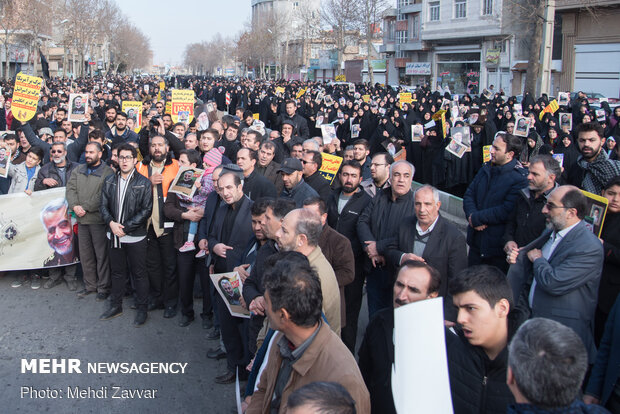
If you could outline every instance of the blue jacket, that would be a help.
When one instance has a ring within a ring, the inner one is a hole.
[[[515,159],[502,166],[493,166],[489,163],[485,163],[469,186],[463,198],[463,207],[467,218],[471,217],[472,224],[476,227],[483,225],[488,225],[484,231],[475,231],[472,227],[468,227],[467,243],[472,247],[478,249],[483,257],[490,257],[503,256],[503,236],[506,224],[512,212],[519,197],[519,191],[527,185],[527,170]]]
[[[605,405],[609,399],[612,393],[615,384],[618,380],[620,375],[620,296],[619,296],[612,309],[607,320],[604,333],[599,348],[596,358],[586,390],[586,394],[597,397],[600,401],[600,405]]]

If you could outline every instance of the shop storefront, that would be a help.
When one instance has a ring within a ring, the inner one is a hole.
[[[442,86],[443,88],[448,87],[451,92],[457,94],[469,93],[476,94],[480,92],[481,51],[481,50],[464,53],[456,53],[449,51],[438,51],[435,53],[436,69],[436,84]]]

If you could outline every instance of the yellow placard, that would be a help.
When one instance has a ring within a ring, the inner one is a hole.
[[[21,122],[25,122],[33,118],[36,113],[41,90],[43,83],[43,78],[26,75],[20,72],[16,75],[15,86],[12,99],[12,112],[15,119],[17,119]]]
[[[164,81],[160,81],[159,84],[159,89],[157,99],[158,101],[161,100],[164,95],[165,86],[165,82]]]
[[[362,98],[363,102],[368,103],[370,102],[370,95],[363,95]]]
[[[412,103],[412,94],[410,93],[400,93],[399,95],[399,99],[401,104],[406,103]]]
[[[444,110],[440,110],[433,114],[432,116],[432,120],[437,121],[441,119],[442,119],[442,115],[445,114],[446,111]]]
[[[483,162],[485,163],[491,161],[491,155],[490,153],[491,145],[485,145],[487,146],[483,146]]]
[[[259,120],[259,113],[253,113],[253,119],[258,120]]]
[[[343,74],[339,75],[338,74],[335,78],[335,81],[338,82],[345,82],[346,80],[346,76]]]
[[[306,93],[307,89],[308,88],[303,88],[298,91],[296,95],[296,99],[298,99]]]
[[[283,87],[276,87],[276,94],[284,94],[285,90],[285,88]]]
[[[188,124],[193,120],[194,114],[194,105],[195,99],[193,90],[172,90],[171,116],[174,123],[181,122]]]
[[[164,114],[171,114],[171,101],[167,101],[166,104]]]
[[[142,122],[142,117],[143,105],[141,101],[122,101],[122,111],[127,114],[127,119],[133,119],[135,126],[133,130],[136,133],[140,131]]]
[[[322,159],[322,165],[318,173],[331,183],[332,183],[339,170],[340,166],[343,162],[343,158],[341,157],[325,153],[321,153]]]

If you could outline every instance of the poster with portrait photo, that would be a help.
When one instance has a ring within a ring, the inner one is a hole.
[[[392,137],[390,137],[382,142],[382,144],[381,144],[390,155],[394,158],[396,154],[398,154],[402,149],[402,147],[396,138]]]
[[[10,163],[11,157],[11,152],[9,148],[1,147],[0,148],[0,177],[7,178],[11,162]]]
[[[411,135],[412,142],[421,142],[422,139],[424,135],[424,126],[422,125],[413,125],[411,129]]]
[[[464,126],[462,127],[455,127],[451,128],[451,137],[455,140],[464,145],[471,148],[471,134],[469,126]]]
[[[559,92],[558,95],[557,101],[559,106],[568,106],[569,102],[569,93],[567,92]]]
[[[513,115],[515,118],[522,115],[522,104],[514,104],[513,107]]]
[[[325,119],[325,115],[323,111],[318,111],[315,120],[315,128],[320,128],[322,124],[323,124]]]
[[[250,318],[250,312],[241,305],[241,297],[243,288],[243,284],[237,272],[229,272],[227,273],[211,274],[210,277],[213,284],[226,305],[231,315],[235,317]]]
[[[523,137],[527,137],[529,133],[530,126],[528,118],[521,116],[517,117],[516,116],[516,120],[514,130],[514,135],[516,136]]]
[[[606,119],[606,114],[604,109],[596,109],[595,111],[596,117],[598,122],[604,122]]]
[[[586,225],[598,238],[600,236],[606,215],[608,204],[608,200],[604,197],[582,190],[582,192],[586,197],[587,204],[586,215],[584,218]]]
[[[84,122],[86,119],[86,113],[88,106],[88,94],[75,94],[71,93],[69,98],[68,113],[68,120],[72,122]]]
[[[324,146],[330,144],[333,140],[337,138],[336,133],[336,129],[334,125],[332,124],[324,124],[320,126],[322,134]]]
[[[560,128],[563,129],[567,126],[568,130],[572,130],[572,114],[570,113],[561,113],[559,114]]]
[[[360,132],[361,129],[360,124],[351,124],[351,138],[359,138]]]
[[[332,99],[331,95],[326,95],[324,98],[324,102],[326,106],[332,106],[334,104],[333,97]]]
[[[178,172],[170,187],[169,191],[189,197],[193,197],[196,190],[197,190],[196,183],[204,173],[204,170],[196,168],[181,167]]]
[[[459,158],[462,158],[465,153],[466,152],[467,152],[468,147],[459,142],[454,139],[451,139],[451,140],[447,147],[446,146],[446,151],[454,155]]]

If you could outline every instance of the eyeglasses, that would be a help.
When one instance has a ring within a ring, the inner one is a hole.
[[[554,209],[565,209],[570,208],[572,207],[561,206],[557,206],[551,203],[547,202],[545,205],[547,209],[551,210]]]
[[[120,161],[128,161],[133,160],[134,157],[132,156],[119,156],[118,159]]]

